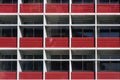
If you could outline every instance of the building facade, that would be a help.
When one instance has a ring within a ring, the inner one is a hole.
[[[120,0],[0,0],[0,80],[7,80],[5,79],[12,80],[120,80]]]

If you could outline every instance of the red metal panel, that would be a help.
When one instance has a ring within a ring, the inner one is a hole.
[[[19,75],[20,79],[42,79],[42,72],[20,72],[20,77]]]
[[[118,12],[116,13],[120,12],[119,5],[120,4],[103,4],[99,3],[98,5],[97,3],[97,12],[101,13],[102,12],[104,13],[109,12],[111,13]]]
[[[97,42],[99,43],[97,43],[98,47],[120,47],[120,38],[118,37],[98,37],[97,41],[98,40]]]
[[[15,37],[0,37],[0,47],[17,47],[17,38]]]
[[[62,79],[67,80],[68,78],[68,74],[69,76],[68,72],[46,72],[45,75],[45,79],[49,79],[47,80],[52,79]]]
[[[2,79],[7,80],[5,79],[10,79],[15,80],[16,78],[16,72],[0,72],[0,80]]]
[[[43,12],[43,4],[41,3],[26,3],[28,4],[23,3],[25,4],[20,4],[20,12],[23,13],[38,13]]]
[[[76,13],[90,13],[94,12],[94,4],[93,3],[91,4],[71,4],[71,12]]]
[[[74,47],[94,47],[94,37],[74,37],[72,38],[71,39],[71,43],[72,41],[71,46]]]
[[[34,37],[23,37],[21,38],[20,39],[20,47],[42,47],[43,42],[42,38]]]
[[[99,72],[97,73],[98,77],[98,80],[103,79],[113,79],[111,80],[115,79],[113,80],[117,79],[120,79],[120,72]]]
[[[46,47],[68,47],[69,44],[68,40],[69,42],[69,38],[67,37],[47,37],[46,40]]]
[[[71,72],[71,76],[72,80],[79,79],[87,79],[94,80],[94,72]]]
[[[0,4],[0,13],[16,13],[17,11],[17,4]]]
[[[52,4],[48,3],[50,4],[46,4],[46,12],[49,13],[53,13],[51,12],[58,13],[67,13],[68,11],[68,9],[69,5],[64,3],[64,4],[50,3]]]

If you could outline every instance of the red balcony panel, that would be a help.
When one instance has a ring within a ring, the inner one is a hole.
[[[46,40],[46,47],[68,47],[69,44],[68,40],[69,42],[69,38],[67,37],[47,37]]]
[[[94,4],[71,4],[71,12],[74,13],[93,13],[94,11]]]
[[[74,37],[72,38],[71,39],[71,43],[72,41],[71,46],[74,47],[94,47],[94,37]]]
[[[10,79],[15,80],[16,78],[16,72],[0,72],[0,80],[5,79],[3,80]]]
[[[0,37],[0,47],[17,47],[17,38],[15,37]]]
[[[42,72],[20,72],[19,76],[21,80],[26,79],[34,79],[32,80],[37,79],[42,79]]]
[[[97,42],[99,43],[97,43],[98,47],[120,47],[120,38],[118,37],[98,37],[97,41],[98,40]]]
[[[97,12],[102,13],[103,12],[104,13],[108,13],[106,12],[111,13],[117,12],[116,13],[120,12],[119,5],[120,4],[103,4],[99,3],[97,6]]]
[[[64,3],[64,4],[50,3],[52,4],[48,3],[50,4],[46,4],[46,12],[49,13],[53,13],[51,12],[58,13],[68,13],[68,9],[69,5]]]
[[[57,79],[60,80],[58,79],[68,80],[68,77],[69,73],[67,72],[47,72],[45,73],[46,77],[45,75],[46,80],[53,79]]]
[[[43,11],[43,4],[41,3],[29,3],[25,4],[20,4],[20,12],[23,13],[42,13]]]
[[[87,79],[94,80],[94,72],[72,72],[71,75],[72,80],[79,79]]]
[[[17,11],[17,4],[0,4],[0,13],[16,13]]]
[[[102,79],[106,79],[117,80],[115,79],[119,80],[120,78],[120,72],[99,72],[97,73],[98,77],[98,80]]]
[[[43,43],[42,45],[43,42],[43,39],[38,37],[37,38],[35,37],[23,37],[21,38],[20,39],[20,47],[42,47]]]

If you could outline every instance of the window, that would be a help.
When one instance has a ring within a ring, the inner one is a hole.
[[[101,37],[119,37],[120,35],[120,29],[118,28],[100,28],[99,30],[99,34],[97,34]]]
[[[51,59],[69,59],[69,55],[51,55]]]
[[[17,35],[17,29],[15,28],[1,28],[0,32],[1,30],[1,32],[0,36],[3,37],[16,37]]]
[[[42,71],[43,69],[43,62],[41,61],[23,61],[25,62],[21,62],[21,65],[22,71]]]
[[[2,54],[0,54],[0,59],[17,59],[17,55],[14,54],[14,55]]]
[[[72,31],[73,35],[72,33],[73,37],[93,37],[94,35],[94,30],[91,28],[80,28],[82,29],[77,28],[73,28]]]
[[[51,64],[51,71],[64,71],[69,70],[69,62],[65,61],[52,61]],[[56,65],[56,66],[55,67],[55,65]]]
[[[0,63],[0,71],[16,71],[17,69],[17,63],[14,61],[3,61],[1,62]]]
[[[109,0],[99,0],[100,3],[109,3]]]
[[[23,37],[42,37],[43,36],[43,32],[42,28],[24,28],[23,31]]]
[[[41,0],[23,0],[23,3],[41,3],[43,1]]]
[[[72,55],[72,58],[75,59],[94,59],[96,57],[93,55]]]
[[[72,3],[93,3],[93,0],[72,0]]]
[[[51,0],[51,3],[68,3],[70,1],[68,0]]]
[[[100,57],[100,59],[120,59],[120,54],[115,54],[117,55],[111,54],[112,55],[107,54],[109,55],[105,54],[101,54]]]
[[[2,0],[2,3],[17,3],[17,0]]]
[[[68,36],[69,32],[68,28],[50,28],[48,32],[48,37],[68,37],[69,35]]]
[[[100,71],[120,71],[120,62],[118,61],[108,61],[104,62],[100,62]]]
[[[100,3],[119,3],[119,0],[99,0]]]
[[[23,54],[22,57],[24,59],[43,59],[43,55],[37,54],[30,54],[32,55],[28,54],[30,55]]]
[[[90,61],[73,61],[72,63],[72,67],[73,71],[79,71],[77,70],[82,71],[94,71],[94,62]]]

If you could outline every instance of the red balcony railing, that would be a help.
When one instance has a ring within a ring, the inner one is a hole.
[[[17,11],[17,4],[0,4],[0,13],[16,13]]]
[[[20,47],[42,47],[43,40],[41,39],[43,38],[30,37],[24,37],[20,38]]]
[[[71,40],[72,43],[71,44],[72,47],[94,47],[94,37],[73,37]]]
[[[100,47],[120,47],[120,38],[118,37],[98,37],[97,41],[98,39],[97,43],[98,41],[97,46]]]
[[[64,3],[64,4],[50,3],[52,4],[49,3],[47,4],[46,5],[46,12],[49,13],[68,13],[68,9],[69,5]]]
[[[41,3],[28,3],[30,4],[26,3],[28,4],[23,3],[25,4],[20,4],[20,12],[23,13],[42,13],[43,11],[43,4]]]
[[[106,13],[112,13],[116,12],[116,13],[120,12],[120,9],[119,4],[104,4],[98,3],[97,6],[97,12],[99,13],[103,13],[101,12]]]
[[[42,72],[20,72],[19,76],[20,80],[29,80],[27,79],[32,80],[39,80],[37,79],[42,80]]]
[[[0,80],[10,80],[8,79],[12,80],[16,80],[16,72],[0,72]]]
[[[46,47],[68,47],[69,43],[68,41],[69,41],[68,37],[47,37],[46,40]]]
[[[72,72],[71,75],[72,80],[75,80],[82,79],[80,80],[85,79],[88,80],[86,79],[90,80],[88,79],[93,80],[94,80],[94,72]]]
[[[68,74],[69,76],[68,72],[46,72],[45,75],[46,75],[45,78],[47,80],[51,79],[52,80],[52,79],[59,80],[59,79],[62,80],[60,79],[64,80],[68,80]]]
[[[74,13],[93,13],[94,11],[94,4],[71,4],[71,12]]]
[[[97,73],[98,77],[98,80],[104,80],[102,79],[107,80],[111,80],[109,79],[114,80],[120,80],[120,72],[99,72]]]
[[[0,47],[17,47],[17,38],[15,37],[0,37]]]

